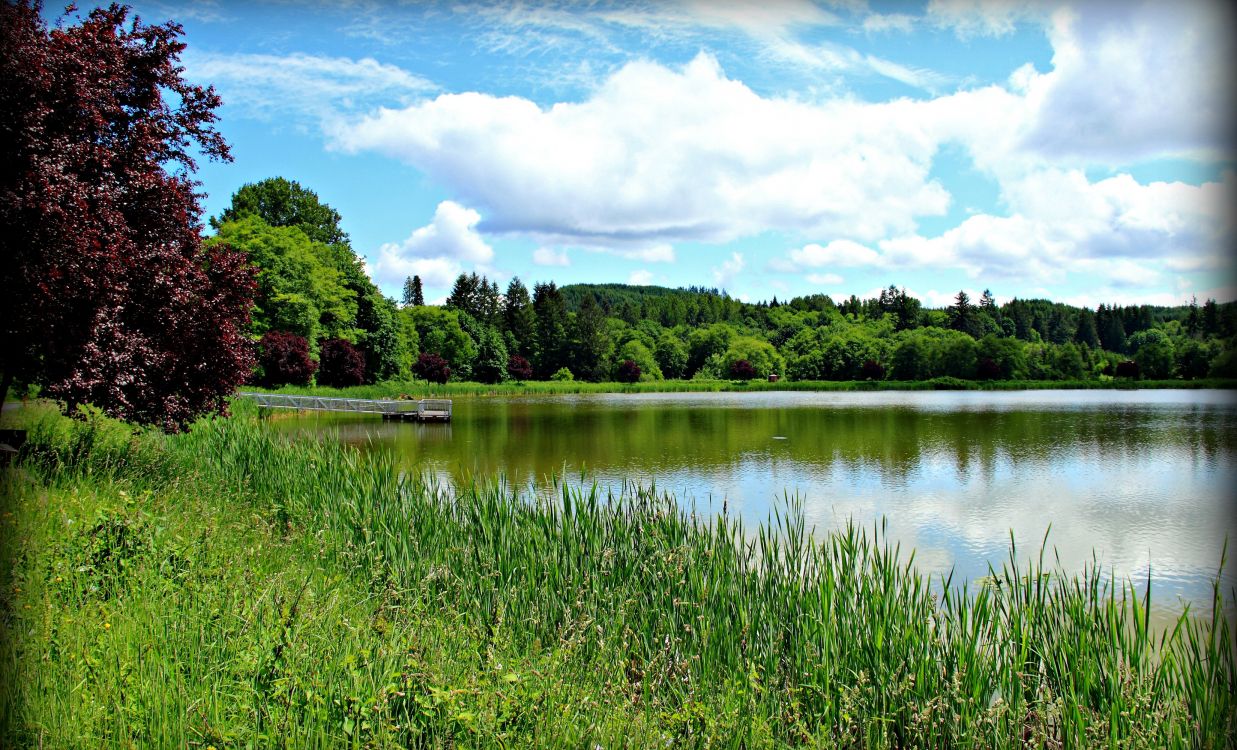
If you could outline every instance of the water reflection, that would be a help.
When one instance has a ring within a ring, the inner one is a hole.
[[[668,394],[457,399],[452,425],[384,423],[367,418],[307,417],[280,422],[291,429],[336,430],[348,443],[392,448],[410,464],[452,480],[503,474],[513,484],[545,489],[553,476],[577,478],[585,471],[592,481],[617,488],[625,479],[649,483],[695,501],[703,510],[727,506],[753,524],[761,521],[784,493],[801,496],[809,524],[834,529],[850,518],[869,524],[884,515],[893,538],[916,548],[918,563],[927,570],[980,578],[1007,554],[1010,529],[1024,548],[1036,548],[1051,523],[1051,541],[1067,569],[1079,569],[1095,555],[1119,574],[1145,578],[1149,564],[1162,602],[1177,596],[1203,599],[1226,536],[1233,530],[1237,409],[1232,393],[1211,391],[1062,391],[999,393],[828,393]]]

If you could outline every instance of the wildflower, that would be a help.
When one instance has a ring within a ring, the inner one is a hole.
[[[103,628],[106,630],[110,629],[111,627],[110,623],[106,622],[103,624]]]

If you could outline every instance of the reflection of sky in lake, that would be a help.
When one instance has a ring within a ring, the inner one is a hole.
[[[1145,579],[1150,564],[1157,601],[1170,606],[1176,598],[1205,599],[1226,537],[1234,529],[1233,486],[1237,485],[1237,404],[1232,393],[1211,391],[1025,391],[1007,393],[939,392],[672,394],[456,399],[456,421],[448,426],[305,418],[292,422],[313,430],[329,424],[347,441],[392,447],[414,465],[447,481],[503,474],[513,485],[548,488],[551,473],[577,483],[582,472],[602,486],[617,489],[632,480],[695,501],[700,512],[719,511],[723,502],[750,525],[764,520],[783,493],[801,497],[807,522],[819,529],[839,528],[850,519],[867,526],[886,517],[890,539],[915,550],[920,569],[978,579],[1007,557],[1011,529],[1021,552],[1036,554],[1050,523],[1048,564],[1057,553],[1065,570],[1078,571],[1095,557],[1118,575]],[[1225,590],[1235,581],[1230,565]]]

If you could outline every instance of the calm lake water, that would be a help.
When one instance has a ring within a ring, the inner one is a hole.
[[[1237,394],[1225,391],[1106,391],[635,394],[456,398],[452,424],[409,424],[335,415],[304,415],[277,421],[289,430],[334,431],[347,443],[392,449],[414,466],[448,481],[504,475],[511,484],[546,491],[555,476],[619,489],[625,479],[650,484],[695,503],[699,512],[720,512],[723,505],[752,524],[762,521],[786,494],[800,497],[808,523],[819,530],[842,527],[848,519],[870,526],[885,517],[890,539],[915,548],[919,568],[977,579],[1007,556],[1011,529],[1021,549],[1037,552],[1050,523],[1049,563],[1053,546],[1067,570],[1079,570],[1094,557],[1118,575],[1144,580],[1150,568],[1154,595],[1162,606],[1179,606],[1179,599],[1207,600],[1227,534],[1237,555],[1234,491],[1237,482]],[[1236,580],[1231,563],[1223,579],[1226,593]]]

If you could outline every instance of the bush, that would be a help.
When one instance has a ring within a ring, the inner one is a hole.
[[[1115,371],[1116,377],[1122,377],[1134,379],[1138,378],[1140,374],[1140,368],[1137,362],[1130,360],[1125,360],[1117,364]]]
[[[730,378],[737,380],[749,380],[757,378],[757,372],[751,363],[746,359],[739,359],[732,363],[729,369]]]
[[[617,370],[617,378],[619,382],[632,383],[639,381],[641,374],[641,367],[634,361],[628,358],[620,364]]]
[[[531,380],[533,374],[531,363],[524,357],[519,355],[511,355],[508,360],[507,369],[507,374],[513,379],[519,381]]]
[[[318,384],[333,387],[348,387],[362,384],[365,378],[366,364],[364,353],[344,339],[329,339],[322,342],[320,347],[319,368],[317,380]]]
[[[574,376],[570,369],[566,367],[562,367],[552,374],[550,379],[553,381],[574,381]]]
[[[977,387],[969,381],[950,376],[940,376],[932,379],[928,381],[935,390],[972,390]]]
[[[446,360],[434,353],[421,353],[413,367],[413,371],[416,377],[438,384],[445,384],[451,376],[451,369]]]
[[[883,380],[885,375],[885,367],[877,361],[873,359],[867,359],[862,365],[860,373],[864,380],[878,381]]]
[[[259,345],[260,351],[259,362],[262,372],[260,382],[264,385],[273,387],[287,384],[308,385],[318,366],[310,357],[308,342],[305,337],[285,331],[268,331],[262,338]]]

